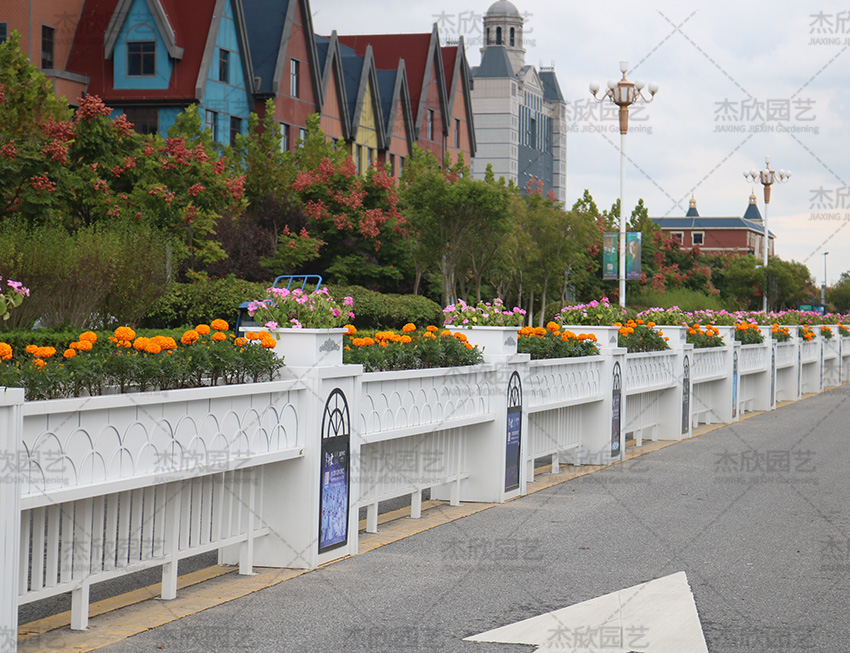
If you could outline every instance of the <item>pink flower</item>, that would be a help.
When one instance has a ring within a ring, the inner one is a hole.
[[[293,324],[292,328],[296,329],[300,329],[304,327],[302,325],[298,320],[294,318],[289,321]]]
[[[277,329],[278,327],[278,323],[274,321],[270,321],[265,323],[265,327],[269,328],[270,329]]]
[[[353,320],[355,318],[355,314],[353,312],[349,312],[348,314],[351,319]]]
[[[343,303],[346,306],[353,306],[353,298],[349,296],[344,298]]]

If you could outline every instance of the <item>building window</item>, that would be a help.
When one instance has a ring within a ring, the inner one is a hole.
[[[491,45],[490,30],[489,26],[486,30],[486,45]]]
[[[54,41],[55,29],[44,25],[42,25],[42,54],[41,69],[54,69]]]
[[[354,151],[354,161],[356,169],[358,176],[361,172],[362,166],[362,161],[361,157],[362,157],[361,145],[357,144]]]
[[[675,232],[671,232],[671,237],[681,245],[684,241],[684,232],[680,231],[673,231]]]
[[[290,96],[295,98],[299,97],[300,84],[299,81],[299,61],[292,59],[290,61]]]
[[[509,35],[510,41],[510,46],[513,47],[515,46],[515,28],[511,27],[510,30],[510,37]]]
[[[136,132],[144,135],[158,133],[158,109],[154,107],[128,107],[124,109],[124,113],[128,121],[132,123]]]
[[[455,119],[455,148],[460,149],[461,145],[460,146],[461,138],[461,124],[459,119]]]
[[[537,123],[535,118],[530,118],[528,122],[529,125],[528,130],[528,146],[533,149],[537,149]]]
[[[5,42],[8,38],[8,24],[5,22],[0,22],[0,43]]]
[[[401,176],[403,172],[404,162],[404,157],[400,156],[399,155],[398,162],[399,160],[398,172],[399,176]]]
[[[156,73],[155,56],[156,50],[156,41],[134,41],[127,43],[127,76],[133,77],[140,76],[154,76]]]
[[[230,145],[235,147],[236,141],[236,136],[241,134],[242,128],[242,119],[235,116],[230,116]]]
[[[502,45],[502,28],[497,26],[496,31],[496,45]]]
[[[206,110],[205,115],[205,120],[204,125],[206,129],[210,130],[213,140],[218,140],[217,127],[217,112],[210,110]]]
[[[280,127],[281,141],[280,146],[282,151],[286,151],[290,149],[290,126],[284,123],[280,123]]]
[[[692,244],[695,245],[700,245],[700,246],[704,244],[704,232],[692,232]]]
[[[389,170],[390,168],[389,172],[390,176],[395,176],[395,155],[390,153],[388,156]]]
[[[298,146],[303,147],[306,141],[307,132],[306,128],[299,128],[299,135],[298,133],[299,141]]]
[[[229,66],[230,52],[221,48],[219,51],[219,73],[218,78],[221,83],[230,83],[229,70]]]
[[[429,109],[428,112],[427,135],[427,140],[434,140],[434,126],[435,122],[434,115],[434,111]]]

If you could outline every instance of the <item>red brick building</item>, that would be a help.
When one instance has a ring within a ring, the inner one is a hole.
[[[764,223],[756,203],[755,195],[751,194],[748,207],[742,217],[704,217],[699,215],[694,197],[690,201],[690,207],[685,217],[655,217],[651,218],[665,232],[671,235],[680,242],[682,249],[688,250],[698,245],[703,252],[714,254],[727,253],[745,254],[751,253],[761,260],[764,254]],[[769,255],[774,255],[774,234],[769,232]]]

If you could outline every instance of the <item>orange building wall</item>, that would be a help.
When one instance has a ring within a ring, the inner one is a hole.
[[[439,84],[436,74],[436,63],[432,71],[425,96],[425,106],[421,120],[420,128],[416,143],[424,149],[432,151],[441,163],[445,152],[441,105],[440,100]],[[433,110],[435,115],[435,126],[433,140],[428,140],[428,109]]]
[[[325,98],[323,104],[323,109],[320,121],[320,126],[322,131],[327,137],[339,139],[344,137],[342,114],[340,108],[340,98],[337,92],[337,78],[336,69],[334,68],[328,82],[328,86],[324,91]]]
[[[459,153],[463,152],[464,163],[469,166],[471,162],[470,148],[469,127],[466,109],[466,98],[461,84],[462,79],[460,74],[454,88],[448,91],[454,94],[454,100],[447,138],[446,137],[447,149],[452,164],[456,163]],[[459,148],[455,148],[455,119],[460,120],[460,135]]]

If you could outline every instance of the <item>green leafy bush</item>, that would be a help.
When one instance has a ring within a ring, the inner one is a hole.
[[[223,316],[232,323],[236,321],[239,305],[244,302],[263,298],[266,294],[265,289],[272,284],[252,283],[230,276],[222,279],[200,281],[192,283],[173,283],[168,286],[165,295],[159,299],[143,317],[139,326],[151,328],[175,328],[210,322],[214,318]]]
[[[403,325],[410,322],[418,324],[435,325],[442,324],[442,310],[439,304],[423,296],[413,295],[382,294],[359,286],[338,286],[330,285],[328,288],[332,297],[341,303],[347,295],[353,298],[353,311],[356,316],[353,323],[358,329],[384,329],[399,328]]]

